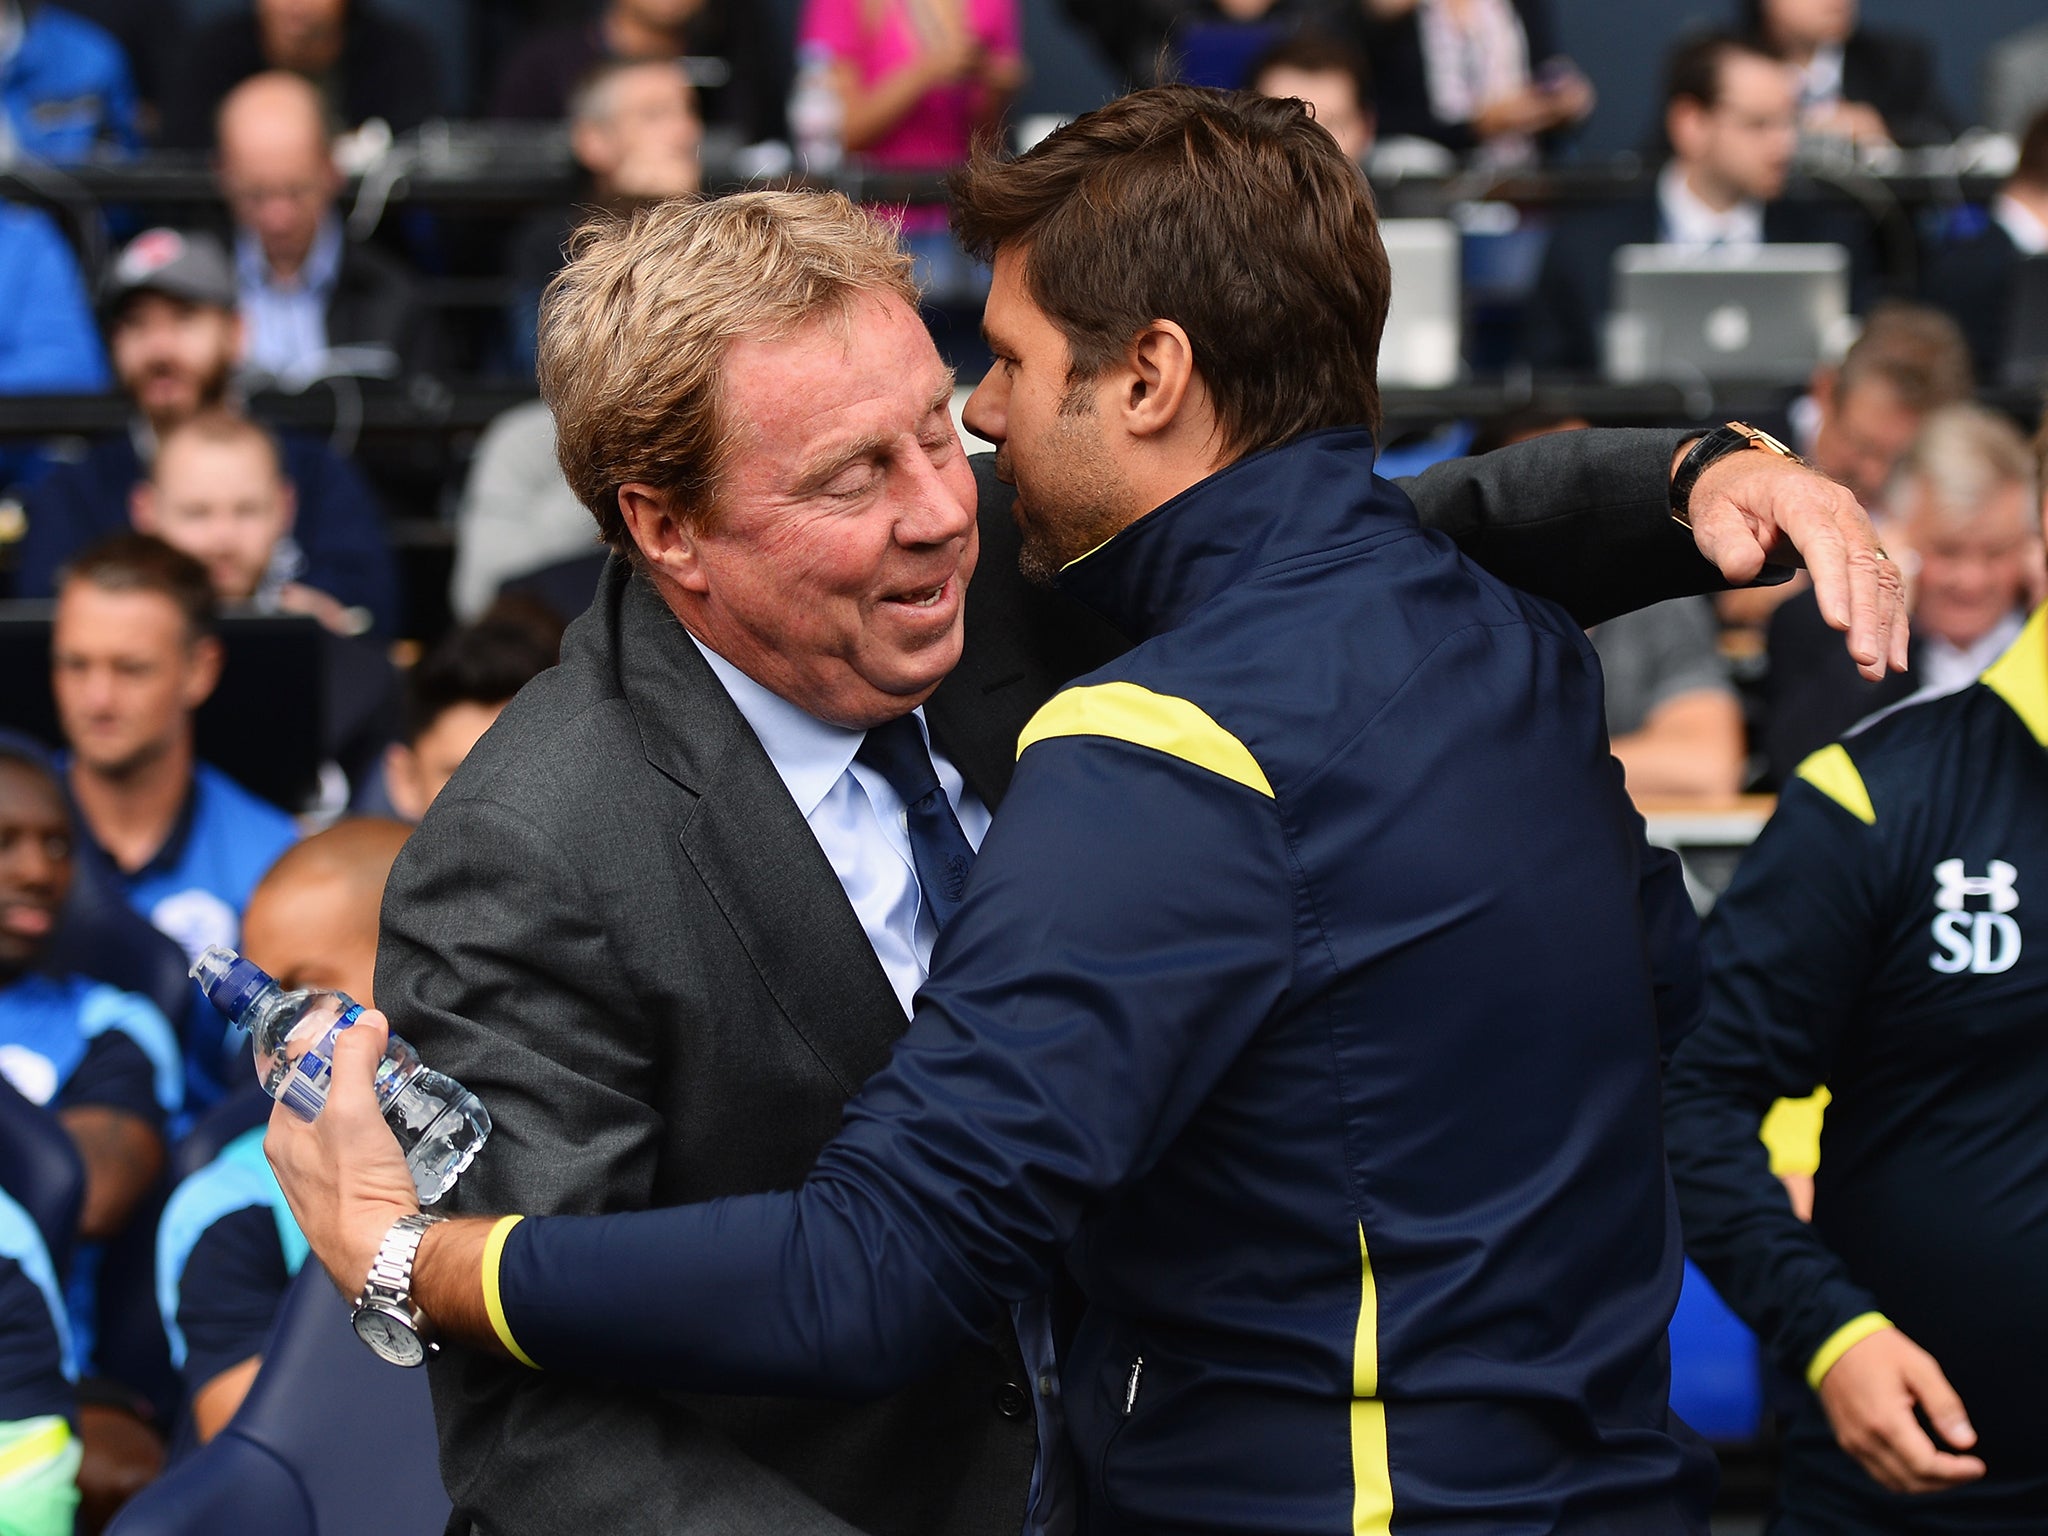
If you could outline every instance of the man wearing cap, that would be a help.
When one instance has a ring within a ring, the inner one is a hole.
[[[102,305],[116,377],[136,410],[126,431],[94,441],[81,460],[53,471],[27,498],[28,529],[20,550],[16,592],[31,599],[53,595],[59,570],[74,553],[101,538],[128,528],[132,488],[146,478],[161,434],[200,411],[226,404],[245,343],[234,274],[223,248],[212,236],[158,228],[139,235],[117,258],[105,281]],[[317,438],[289,433],[281,438],[285,469],[296,490],[298,511],[292,538],[280,544],[281,578],[301,582],[365,612],[372,627],[387,631],[396,620],[396,572],[376,502],[362,473]]]

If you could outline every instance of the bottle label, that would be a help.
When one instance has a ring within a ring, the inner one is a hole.
[[[324,1035],[295,1059],[276,1095],[278,1101],[305,1122],[313,1121],[325,1105],[331,1080],[333,1046],[340,1033],[354,1024],[364,1011],[359,1004],[344,1011]]]

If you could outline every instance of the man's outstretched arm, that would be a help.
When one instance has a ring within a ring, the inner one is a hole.
[[[1834,628],[1847,631],[1849,651],[1866,677],[1905,668],[1906,626],[1899,570],[1884,556],[1868,518],[1851,493],[1825,475],[1767,453],[1747,450],[1727,455],[1701,474],[1686,508],[1690,531],[1673,516],[1668,489],[1678,463],[1699,432],[1688,429],[1598,429],[1553,434],[1486,455],[1446,462],[1401,483],[1426,524],[1452,537],[1469,556],[1505,581],[1558,602],[1585,626],[1664,600],[1753,583],[1767,568],[1804,564],[1813,577],[1822,613]]]

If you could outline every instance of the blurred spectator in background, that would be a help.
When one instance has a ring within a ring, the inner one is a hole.
[[[2025,125],[2017,165],[1993,203],[1987,225],[1980,234],[1937,255],[1927,282],[1928,298],[1956,319],[1968,340],[1979,377],[1991,383],[2004,376],[2018,265],[2025,259],[2048,256],[2048,107],[2044,107]]]
[[[148,1000],[78,976],[51,973],[41,966],[73,875],[74,835],[64,792],[48,765],[0,743],[0,1072],[27,1100],[52,1107],[78,1147],[88,1180],[78,1234],[88,1241],[105,1241],[122,1229],[163,1166],[165,1118],[182,1103],[182,1071],[175,1036],[160,1011]]]
[[[80,1497],[78,1482],[83,1453],[70,1424],[76,1413],[76,1369],[56,1270],[43,1235],[29,1212],[8,1193],[0,1190],[0,1456],[11,1470],[0,1484],[0,1528],[39,1535],[72,1536]]]
[[[369,616],[293,578],[303,562],[290,536],[294,500],[275,439],[262,427],[224,408],[202,411],[165,434],[148,480],[135,489],[133,526],[199,561],[207,570],[217,602],[267,613],[301,613],[323,624],[321,748],[324,760],[337,766],[347,789],[335,788],[332,811],[372,778],[397,727],[398,678],[381,644],[363,636]]]
[[[1376,113],[1371,66],[1361,48],[1322,32],[1304,32],[1275,43],[1255,61],[1247,81],[1250,89],[1269,98],[1300,99],[1309,105],[1316,121],[1332,134],[1349,159],[1366,166],[1376,138]]]
[[[193,29],[163,93],[163,141],[168,147],[202,149],[211,145],[219,106],[234,87],[251,76],[271,70],[291,71],[317,86],[331,127],[350,133],[372,120],[381,120],[396,134],[415,128],[439,111],[442,75],[437,51],[429,34],[370,0],[254,0],[253,7],[236,10]]]
[[[1746,757],[1743,713],[1720,650],[1713,606],[1706,598],[1685,598],[1659,604],[1595,626],[1588,632],[1604,672],[1606,717],[1612,752],[1624,768],[1627,789],[1634,798],[1713,800],[1733,795],[1742,787]]]
[[[40,757],[0,744],[0,1072],[24,1099],[50,1108],[76,1148],[85,1176],[77,1232],[84,1245],[74,1252],[61,1309],[64,1348],[76,1370],[93,1372],[102,1254],[136,1216],[164,1164],[166,1119],[181,1106],[183,1080],[176,1037],[150,1001],[45,964],[76,858],[72,818],[56,776]],[[120,1408],[116,1390],[79,1415],[83,1454],[73,1461],[87,1511],[104,1511],[161,1466],[161,1448],[139,1415]],[[0,1511],[7,1510],[12,1479],[0,1479]],[[66,1524],[9,1529],[68,1531]],[[19,1242],[0,1245],[18,1258]]]
[[[688,72],[699,88],[703,121],[748,143],[786,139],[785,106],[790,86],[789,49],[772,7],[753,0],[609,0],[595,21],[538,31],[506,63],[493,96],[493,117],[552,122],[568,116],[579,84],[605,62],[687,61]]]
[[[57,162],[76,162],[132,152],[138,145],[135,93],[128,61],[116,40],[100,27],[59,7],[34,0],[0,0],[0,100],[6,107],[0,142],[32,157]]]
[[[17,592],[26,598],[52,595],[58,571],[73,554],[95,540],[129,527],[132,488],[144,479],[162,433],[203,409],[226,400],[243,341],[232,270],[219,244],[210,237],[160,229],[141,234],[116,259],[105,286],[104,307],[116,377],[138,411],[129,431],[93,442],[79,462],[58,467],[26,497],[27,531],[18,555]],[[368,610],[378,631],[388,633],[397,620],[396,569],[376,501],[360,472],[316,438],[288,433],[280,439],[295,494],[294,536],[306,561],[300,579],[344,604]]]
[[[1494,164],[1528,164],[1537,158],[1539,137],[1583,121],[1596,104],[1592,87],[1576,66],[1557,52],[1549,0],[1359,0],[1370,22],[1364,42],[1373,61],[1379,101],[1379,130],[1382,138],[1419,137]]]
[[[1956,137],[1956,122],[1940,93],[1932,50],[1917,38],[1859,26],[1859,0],[1742,0],[1744,26],[1750,37],[1791,64],[1798,74],[1801,125],[1809,134],[1867,145],[1893,143],[1910,146],[1946,143]]]
[[[415,667],[406,682],[403,742],[390,747],[383,776],[388,811],[405,822],[416,823],[505,706],[528,681],[557,663],[560,639],[533,623],[488,617],[447,634]]]
[[[916,169],[960,165],[978,135],[999,132],[1008,104],[1024,78],[1018,0],[805,0],[798,30],[799,56],[822,55],[830,60],[832,82],[842,104],[844,147],[869,165],[886,169]],[[914,276],[928,302],[942,305],[973,300],[977,282],[973,266],[954,244],[942,206],[904,208],[901,223],[903,242],[917,263]]]
[[[1930,413],[1974,396],[1974,382],[1967,344],[1955,323],[1938,309],[1890,300],[1871,309],[1861,334],[1838,365],[1821,365],[1810,380],[1809,392],[1789,407],[1785,440],[1813,465],[1843,483],[1874,513],[1880,509],[1895,466],[1913,443]]]
[[[806,0],[798,32],[799,52],[818,49],[832,60],[834,82],[844,106],[844,146],[874,165],[893,168],[951,166],[964,161],[976,133],[995,129],[1024,76],[1017,0]]]
[[[456,516],[457,547],[450,590],[451,607],[460,621],[474,621],[489,607],[507,581],[572,558],[603,553],[591,515],[566,484],[556,456],[554,421],[544,401],[534,400],[509,409],[492,422],[479,441]]]
[[[137,123],[141,140],[152,143],[159,135],[161,94],[169,68],[179,51],[186,22],[184,5],[157,0],[64,0],[64,9],[104,29],[118,44],[129,68],[138,100]]]
[[[329,374],[391,378],[436,367],[434,318],[421,304],[417,282],[397,260],[347,236],[335,205],[342,187],[320,94],[300,75],[272,70],[243,81],[222,101],[217,128],[217,170],[222,194],[235,220],[235,263],[245,335],[244,364],[294,392]]]
[[[129,532],[95,545],[68,567],[57,598],[52,645],[54,693],[62,731],[71,750],[65,769],[83,843],[116,873],[131,905],[195,959],[208,945],[237,943],[241,913],[258,878],[298,835],[291,819],[194,757],[193,716],[218,681],[222,655],[214,629],[216,604],[204,567],[155,538]]]
[[[1983,66],[1982,121],[1993,130],[2019,138],[2035,115],[2048,105],[2048,21],[2043,21],[2002,39],[1988,51]]]
[[[1526,354],[1531,365],[1542,370],[1592,371],[1601,365],[1615,254],[1624,245],[1668,244],[1710,248],[1753,248],[1764,243],[1855,240],[1855,231],[1840,218],[1809,204],[1780,201],[1797,148],[1796,89],[1791,71],[1774,56],[1730,34],[1709,34],[1682,43],[1667,63],[1663,123],[1672,151],[1650,196],[1574,210],[1561,218],[1547,250],[1526,319]]]
[[[0,394],[98,393],[111,383],[83,277],[71,249],[49,216],[38,209],[0,201],[0,292],[14,297],[0,313]]]
[[[295,501],[274,439],[263,428],[224,407],[208,407],[170,428],[161,439],[148,479],[134,487],[131,519],[136,530],[157,537],[203,564],[217,599],[225,604],[247,604],[261,611],[309,614],[337,635],[359,633],[365,624],[359,612],[346,609],[334,597],[294,579],[303,562],[291,537]]]
[[[2039,594],[2041,559],[2037,463],[2029,444],[2005,417],[1966,402],[1933,413],[1900,464],[1886,502],[1887,541],[1906,570],[1912,641],[1910,670],[1878,684],[1866,683],[1853,668],[1838,668],[1826,653],[1828,630],[1809,591],[1785,604],[1771,619],[1764,713],[1759,742],[1774,782],[1783,784],[1806,756],[1846,733],[1858,720],[1917,691],[1929,697],[1965,688],[2012,643]]]
[[[582,195],[568,208],[544,208],[530,216],[514,239],[508,264],[516,291],[511,321],[514,352],[528,372],[533,368],[539,300],[547,283],[565,263],[568,238],[594,209],[624,214],[637,204],[696,193],[701,185],[700,147],[704,135],[695,92],[680,66],[673,60],[627,61],[597,64],[572,92],[568,109],[571,151],[585,179]]]
[[[281,1301],[309,1251],[262,1152],[263,1127],[255,1127],[230,1142],[214,1160],[179,1184],[165,1208],[157,1236],[158,1297],[174,1361],[189,1391],[194,1431],[202,1444],[220,1431],[238,1408],[261,1366],[261,1351]],[[340,990],[371,1007],[380,904],[386,877],[411,827],[384,819],[354,819],[340,823],[290,848],[266,874],[249,900],[241,951],[287,988]]]

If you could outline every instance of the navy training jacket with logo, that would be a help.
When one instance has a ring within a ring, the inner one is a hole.
[[[1049,702],[1024,733],[1017,774],[905,1035],[801,1190],[652,1213],[500,1224],[486,1258],[486,1293],[501,1340],[533,1364],[709,1391],[879,1392],[916,1374],[962,1334],[995,1326],[1003,1302],[1043,1292],[1062,1257],[1086,1302],[1061,1370],[1089,1531],[1487,1533],[1705,1531],[1712,1459],[1669,1412],[1665,1329],[1678,1293],[1681,1255],[1659,1121],[1659,1053],[1697,1012],[1690,910],[1670,862],[1647,851],[1606,744],[1597,660],[1563,611],[1499,585],[1418,524],[1404,497],[1373,475],[1368,433],[1323,432],[1237,464],[1169,502],[1063,573],[1061,581],[1139,643]]]
[[[2048,607],[1977,684],[1954,695],[1901,705],[1805,761],[1707,924],[1708,1017],[1675,1055],[1667,1088],[1667,1128],[1689,1251],[1781,1365],[1815,1385],[1847,1349],[1890,1321],[1932,1354],[1962,1399],[1988,1470],[1984,1480],[1929,1497],[1888,1494],[1837,1446],[1817,1403],[1804,1399],[1788,1431],[1784,1500],[1821,1527],[2036,1536],[2048,1528],[2048,1404],[2038,1379],[2048,1359],[2048,904]],[[1756,1134],[1769,1103],[1829,1087],[1811,1225],[1793,1217]]]

